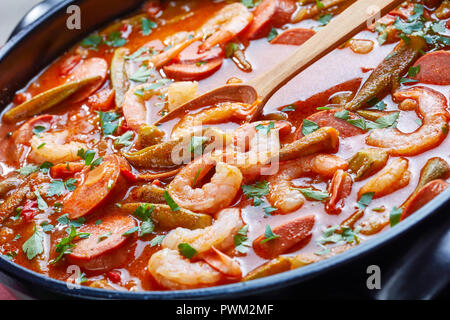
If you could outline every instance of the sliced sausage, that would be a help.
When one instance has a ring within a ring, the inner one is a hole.
[[[306,119],[314,122],[320,127],[333,127],[339,132],[339,136],[344,138],[358,135],[364,133],[364,130],[349,123],[345,120],[336,117],[335,114],[343,109],[334,109],[317,112],[306,118]],[[303,137],[302,129],[303,125],[302,124],[296,133],[297,139]],[[349,111],[349,119],[356,119],[360,118],[355,114]]]
[[[315,222],[315,218],[313,214],[308,216],[300,217],[276,227],[271,231],[279,237],[269,241],[265,242],[262,241],[266,238],[264,234],[253,241],[253,248],[256,254],[265,259],[271,259],[277,257],[281,254],[285,253],[290,249],[302,241],[307,239],[310,235]]]
[[[219,58],[208,62],[202,62],[183,64],[185,63],[176,63],[162,67],[167,77],[180,81],[187,81],[200,80],[208,77],[217,71],[222,65],[223,59]]]
[[[100,224],[90,223],[82,226],[78,232],[89,233],[89,237],[78,241],[73,251],[68,257],[69,263],[75,264],[87,270],[96,271],[104,271],[118,267],[124,263],[127,259],[127,252],[129,248],[128,244],[135,240],[135,235],[124,236],[123,234],[133,228],[137,226],[136,220],[129,216],[106,216]]]
[[[76,219],[84,216],[90,213],[101,204],[106,201],[115,189],[120,189],[120,186],[126,184],[126,180],[122,177],[121,172],[123,165],[123,161],[120,156],[112,155],[104,156],[102,163],[98,166],[91,170],[89,166],[84,169],[86,173],[85,174],[84,181],[78,185],[76,189],[71,193],[68,196],[63,203],[63,211],[69,213],[69,219]]]
[[[88,101],[87,103],[92,110],[105,111],[112,110],[110,109],[114,108],[115,90],[106,88],[89,97]]]
[[[421,208],[437,196],[446,189],[450,185],[446,181],[439,179],[431,181],[424,186],[416,193],[403,210],[402,215],[402,219],[406,218],[413,213]]]
[[[248,29],[246,34],[248,39],[255,39],[265,37],[273,27],[280,27],[289,22],[290,22],[292,14],[296,11],[296,6],[295,1],[291,0],[263,0],[254,11],[254,18]]]
[[[189,63],[194,63],[202,61],[210,61],[215,59],[224,57],[224,51],[222,47],[217,46],[205,51],[200,52],[199,48],[202,42],[198,41],[193,43],[183,50],[175,60],[174,58],[174,62]]]
[[[72,55],[68,57],[60,64],[59,71],[60,76],[65,76],[68,74],[81,62],[82,58],[80,55]]]
[[[298,45],[302,45],[305,42],[310,38],[315,35],[316,32],[314,30],[305,28],[292,28],[294,29],[289,29],[280,34],[271,41],[272,44]]]
[[[99,77],[99,80],[86,87],[74,94],[70,99],[74,102],[78,102],[83,100],[89,97],[93,93],[99,89],[105,81],[108,73],[108,63],[104,59],[100,58],[90,58],[85,60],[76,66],[68,77],[67,82],[77,81],[92,77]]]
[[[448,51],[441,50],[426,54],[416,61],[415,66],[420,66],[419,72],[416,76],[415,79],[419,80],[422,83],[432,84],[439,85],[450,85],[450,52]]]
[[[74,176],[76,172],[81,172],[85,167],[84,161],[77,161],[75,162],[70,162],[57,164],[51,167],[50,170],[50,176],[55,179],[65,179]]]

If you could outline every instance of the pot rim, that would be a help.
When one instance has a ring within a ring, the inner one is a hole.
[[[434,213],[450,203],[450,187],[441,194],[405,220],[374,238],[344,252],[324,260],[303,267],[267,277],[246,282],[241,282],[207,288],[173,291],[143,291],[139,292],[117,291],[87,287],[82,286],[78,289],[69,289],[66,282],[54,279],[25,268],[0,255],[0,271],[12,277],[43,288],[56,293],[76,298],[127,299],[159,300],[164,299],[199,299],[203,298],[214,299],[226,297],[235,298],[245,296],[247,292],[253,294],[262,293],[289,285],[300,283],[318,276],[323,273],[331,271],[350,262],[363,257],[378,249],[382,248],[396,239],[416,229],[425,222],[429,220]],[[14,53],[14,49],[27,39],[37,28],[42,27],[46,21],[57,15],[66,13],[64,9],[69,5],[81,0],[63,0],[8,40],[4,46],[0,48],[0,61],[9,55]]]

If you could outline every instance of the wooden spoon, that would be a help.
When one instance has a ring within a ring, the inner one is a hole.
[[[250,104],[254,103],[257,99],[261,101],[255,111],[247,120],[254,121],[261,113],[264,106],[273,94],[295,76],[312,64],[368,26],[403,2],[405,0],[358,0],[335,18],[329,24],[298,48],[294,53],[270,70],[262,74],[245,84],[230,84],[219,87],[201,95],[170,112],[154,123],[157,124],[171,120],[181,115],[186,111],[222,102],[240,102]]]

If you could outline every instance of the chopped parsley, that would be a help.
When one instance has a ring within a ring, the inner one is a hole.
[[[150,247],[153,247],[161,244],[165,237],[164,235],[158,235],[154,237],[150,242]]]
[[[334,115],[334,117],[335,117],[342,120],[348,120],[350,118],[349,113],[349,111],[345,109],[344,110],[336,112]]]
[[[292,189],[300,191],[306,198],[315,200],[320,201],[322,201],[328,199],[330,196],[328,192],[315,190],[311,188],[292,188]]]
[[[54,229],[54,226],[53,225],[48,223],[48,222],[45,221],[40,224],[40,225],[42,228],[43,232],[49,232]]]
[[[235,248],[238,252],[242,253],[246,253],[248,249],[251,246],[247,243],[248,237],[247,238],[248,229],[248,225],[246,225],[240,229],[234,237],[234,242]]]
[[[409,17],[406,21],[398,17],[396,19],[394,23],[394,27],[401,32],[399,36],[402,39],[408,44],[410,40],[409,36],[415,36],[422,37],[431,48],[431,51],[440,49],[450,45],[450,39],[444,34],[446,30],[445,21],[431,21],[426,19],[424,15],[424,6],[416,3],[413,10],[414,14]]]
[[[200,174],[202,170],[202,169],[200,166],[195,176],[191,186],[194,187],[196,184]]]
[[[75,220],[70,220],[68,214],[64,214],[57,218],[57,222],[63,225],[66,225],[77,228],[81,227],[85,222],[87,220],[83,217],[81,217]]]
[[[154,225],[151,219],[151,215],[154,209],[154,206],[149,204],[142,204],[138,206],[138,207],[133,213],[133,215],[137,217],[141,222],[139,229],[139,236],[141,237],[147,234],[151,234],[154,230]]]
[[[166,202],[169,206],[172,211],[175,212],[180,210],[180,208],[176,202],[175,202],[167,191],[168,190],[165,190],[163,195]]]
[[[302,132],[305,136],[319,129],[319,128],[318,124],[313,121],[306,119],[304,119],[302,125]]]
[[[275,123],[272,121],[270,121],[268,125],[259,124],[255,127],[258,131],[259,132],[265,135],[268,135],[271,129],[273,129],[275,127]]]
[[[377,40],[379,44],[380,45],[384,44],[387,41],[388,33],[386,29],[388,27],[384,24],[377,23],[375,27],[375,31],[378,32],[379,36],[378,35]]]
[[[136,72],[131,75],[129,79],[133,81],[138,82],[145,83],[151,75],[153,73],[154,69],[146,67],[147,66],[141,66]],[[137,91],[137,89],[135,93],[136,95]]]
[[[383,111],[385,110],[387,106],[385,102],[383,101],[377,101],[379,100],[375,98],[375,101],[373,105],[370,104],[370,100],[369,102],[369,106],[370,105],[377,109],[378,110]]]
[[[128,236],[133,234],[138,231],[139,231],[139,227],[134,227],[130,229],[122,234],[122,236]]]
[[[79,149],[77,155],[83,159],[85,160],[85,164],[86,166],[90,165],[92,169],[101,164],[103,159],[104,158],[100,157],[95,160],[94,160],[96,153],[95,151],[91,150],[86,150],[86,151],[82,148],[83,149]]]
[[[141,55],[145,53],[149,53],[149,51],[153,49],[149,48],[148,48],[144,46],[135,51],[133,54],[125,56],[125,60],[137,60]]]
[[[61,260],[64,255],[71,253],[73,248],[76,246],[73,242],[76,238],[85,239],[83,238],[87,238],[91,235],[88,233],[79,233],[73,225],[70,228],[65,231],[68,233],[68,237],[62,238],[56,246],[55,250],[59,255],[49,264],[54,264]]]
[[[48,205],[42,197],[39,191],[40,190],[36,190],[35,192],[34,190],[34,195],[36,196],[38,205],[38,209],[42,211],[46,211],[44,210],[48,209]]]
[[[333,16],[331,13],[329,14],[321,15],[318,20],[319,24],[322,26],[324,26],[328,24],[331,20]]]
[[[315,0],[317,8],[321,9],[324,8],[324,4],[319,0]]]
[[[226,46],[225,50],[225,54],[227,58],[230,58],[234,55],[235,51],[239,50],[239,46],[238,44],[233,42],[229,42]]]
[[[280,111],[284,112],[288,112],[295,111],[297,107],[295,105],[291,104],[292,105],[289,105],[285,107]]]
[[[121,119],[120,115],[115,112],[105,112],[99,111],[98,113],[103,134],[107,136],[109,135],[113,135],[122,122]]]
[[[178,247],[180,254],[189,259],[191,259],[198,254],[197,250],[187,243],[180,243],[178,246]]]
[[[266,216],[270,216],[272,212],[274,212],[278,210],[279,209],[270,206],[268,207],[263,208],[264,212]]]
[[[47,173],[53,165],[51,162],[45,161],[47,162],[42,163],[39,168],[40,168],[40,171],[44,173]]]
[[[314,252],[314,254],[319,255],[324,255],[329,253],[330,249],[325,246],[325,244],[332,243],[334,244],[339,243],[352,243],[354,242],[359,243],[360,241],[358,234],[360,230],[358,228],[354,230],[352,228],[345,226],[334,226],[324,230],[321,237],[315,242],[323,249],[322,251]]]
[[[248,8],[253,8],[257,6],[261,3],[262,0],[241,0],[241,3]]]
[[[275,240],[281,236],[274,234],[270,226],[268,225],[266,225],[264,236],[264,238],[265,239],[261,240],[260,244],[263,244],[269,241]]]
[[[131,131],[127,131],[119,137],[114,140],[114,145],[118,147],[124,146],[127,147],[131,146],[133,137],[134,137],[134,132],[130,130]]]
[[[35,227],[33,235],[27,240],[26,240],[22,246],[22,249],[26,255],[27,259],[30,260],[34,259],[34,258],[42,253],[43,253],[44,249],[43,245],[44,233]]]
[[[111,236],[112,232],[110,231],[107,232],[101,235],[97,238],[97,242],[100,242],[106,239],[110,236]]]
[[[147,220],[147,219],[151,218],[151,215],[154,209],[154,206],[146,203],[144,204],[140,204],[137,208],[133,213],[134,216],[143,221]]]
[[[61,196],[67,189],[67,191],[71,191],[75,190],[77,182],[77,180],[73,178],[71,178],[66,181],[65,182],[60,180],[54,180],[51,182],[47,191],[47,197],[57,196]]]
[[[267,37],[267,39],[269,42],[276,38],[278,35],[278,31],[274,28],[272,28],[269,33]]]
[[[141,237],[145,235],[150,234],[154,231],[154,225],[151,219],[146,219],[148,220],[143,221],[140,227],[140,232],[139,236]]]
[[[379,128],[381,129],[391,127],[395,127],[397,123],[397,122],[400,112],[392,112],[375,120],[375,122],[368,122],[368,127],[374,129]]]
[[[367,128],[366,123],[363,118],[360,118],[356,119],[351,119],[347,120],[347,124],[348,123],[356,127],[357,127],[362,130],[366,130]]]
[[[365,210],[368,206],[372,200],[373,196],[374,196],[374,192],[369,192],[363,194],[360,199],[357,203],[358,208]]]
[[[242,185],[241,187],[245,195],[249,200],[253,200],[253,205],[255,206],[259,206],[263,201],[261,198],[265,196],[269,193],[269,183],[266,181],[261,181],[251,185]]]
[[[402,78],[398,81],[401,83],[412,83],[417,82],[419,81],[415,79],[411,79],[414,78],[419,73],[420,69],[420,65],[416,65],[418,66],[411,66],[408,71],[408,78]]]
[[[142,34],[146,36],[150,34],[152,29],[156,28],[157,26],[157,24],[153,21],[146,18],[142,18],[141,21],[142,30]]]
[[[158,89],[172,82],[171,81],[170,79],[163,78],[165,79],[160,79],[146,86],[144,87],[146,88],[140,89],[135,91],[134,94],[138,96],[143,97],[145,96],[145,92],[149,91],[153,91]]]
[[[47,197],[57,196],[61,196],[65,191],[66,190],[64,182],[59,180],[55,180],[51,182],[47,191]]]
[[[105,44],[111,47],[120,47],[126,44],[126,39],[122,38],[121,33],[118,31],[114,31],[110,33],[105,41]]]
[[[102,37],[98,34],[92,34],[81,41],[80,45],[85,48],[93,50],[97,50],[102,41]]]
[[[32,130],[32,131],[35,135],[39,137],[39,133],[41,133],[45,131],[46,129],[46,127],[42,126],[37,125],[39,126],[34,126]]]
[[[191,137],[191,139],[189,147],[190,152],[194,154],[195,155],[201,155],[203,152],[204,143],[207,141],[208,141],[208,137],[200,136],[195,136],[195,135]]]
[[[20,168],[15,171],[19,173],[19,174],[24,176],[28,176],[32,173],[36,172],[38,169],[38,167],[34,165],[27,165],[25,166]]]
[[[399,223],[401,220],[402,212],[404,211],[400,208],[394,207],[393,208],[390,214],[390,226],[392,227]]]
[[[8,252],[3,255],[3,257],[4,257],[9,260],[11,261],[17,256],[17,252],[15,251],[10,251],[12,252]]]

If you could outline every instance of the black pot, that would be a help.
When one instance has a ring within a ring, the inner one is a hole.
[[[305,267],[262,279],[211,288],[180,291],[140,292],[124,292],[103,290],[84,287],[77,289],[69,289],[66,283],[46,277],[17,265],[2,257],[0,259],[0,278],[1,282],[20,292],[33,297],[46,298],[64,297],[114,299],[173,299],[262,298],[338,298],[421,299],[433,298],[449,284],[450,256],[450,218],[447,212],[450,201],[450,187],[430,203],[399,224],[371,240],[337,256]],[[24,87],[29,80],[68,48],[87,34],[117,17],[135,9],[143,2],[139,0],[51,0],[47,0],[33,9],[33,13],[23,20],[16,29],[10,39],[0,50],[0,107],[4,108],[10,101],[16,90]],[[66,29],[67,6],[75,4],[81,7],[82,30],[70,30]],[[368,290],[366,282],[370,275],[366,272],[369,265],[378,265],[381,270],[381,289]]]

